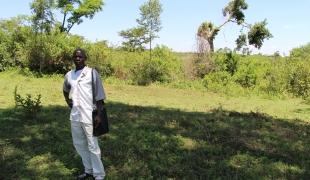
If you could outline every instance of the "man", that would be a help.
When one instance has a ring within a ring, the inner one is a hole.
[[[73,60],[75,65],[75,69],[68,72],[65,76],[63,87],[63,92],[66,102],[71,109],[70,117],[72,137],[74,146],[80,156],[81,156],[84,167],[84,173],[78,176],[77,179],[86,179],[90,177],[94,178],[97,180],[104,179],[105,173],[101,158],[101,153],[97,137],[93,136],[93,126],[97,126],[101,120],[99,115],[95,119],[95,125],[92,121],[92,111],[95,103],[99,114],[100,114],[104,104],[105,94],[100,77],[97,71],[86,66],[85,62],[87,58],[85,51],[78,47],[73,53]],[[95,100],[92,100],[94,96]]]

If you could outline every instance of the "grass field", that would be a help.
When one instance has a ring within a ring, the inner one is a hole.
[[[241,97],[229,97],[224,95],[195,90],[174,89],[165,87],[155,86],[142,87],[125,85],[105,84],[108,98],[107,107],[110,120],[110,133],[100,138],[103,160],[107,174],[107,179],[310,179],[310,110],[309,106],[299,99],[263,99],[255,96]],[[71,179],[82,170],[82,164],[72,145],[69,121],[69,110],[65,105],[62,95],[62,77],[56,76],[38,78],[21,75],[16,71],[0,72],[0,179]],[[15,107],[13,94],[15,86],[19,87],[17,92],[23,95],[29,93],[33,95],[41,93],[43,109],[36,119],[27,118]]]

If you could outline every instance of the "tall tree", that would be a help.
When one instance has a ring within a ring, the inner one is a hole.
[[[143,45],[149,42],[149,38],[146,37],[146,32],[145,28],[137,27],[135,27],[133,28],[119,32],[119,35],[123,37],[125,39],[127,39],[128,40],[122,43],[124,49],[128,51],[134,52],[135,51],[143,51],[144,49]]]
[[[215,37],[219,31],[219,28],[215,27],[215,26],[213,23],[209,22],[203,22],[198,29],[197,35],[198,45],[198,50],[199,54],[210,50],[212,53],[214,50],[214,41]]]
[[[145,3],[138,9],[140,9],[140,13],[141,17],[138,19],[137,20],[138,25],[139,23],[139,27],[144,28],[148,36],[149,42],[150,53],[150,57],[151,59],[152,41],[153,40],[158,37],[158,36],[155,34],[159,32],[161,28],[161,24],[160,15],[162,12],[162,6],[159,1],[160,0],[147,0],[149,1]]]
[[[248,28],[249,30],[247,34],[242,33],[236,41],[237,45],[237,50],[239,50],[248,43],[259,49],[262,45],[264,40],[272,37],[272,35],[266,27],[267,23],[266,20],[254,24],[253,26],[245,22],[245,17],[244,12],[248,7],[247,3],[243,0],[231,0],[228,4],[223,10],[223,16],[227,18],[220,26],[216,26],[212,23],[207,21],[202,23],[198,29],[197,34],[198,40],[201,39],[205,40],[207,42],[208,46],[207,52],[214,52],[214,40],[216,36],[220,30],[223,26],[230,22],[235,23],[244,27]]]
[[[52,11],[54,3],[54,0],[34,0],[31,4],[30,6],[33,14],[32,18],[32,22],[34,29],[35,32],[38,33],[48,33],[51,31],[53,23],[55,22],[54,19],[53,13]]]
[[[32,60],[36,63],[33,64],[39,65],[39,71],[41,74],[43,64],[46,58],[43,52],[44,47],[45,35],[50,33],[53,27],[54,21],[55,23],[54,18],[52,10],[53,10],[54,2],[53,0],[34,0],[31,4],[32,13],[33,13],[32,19],[32,23],[33,29],[35,33],[35,40],[32,48],[31,55],[36,58]]]
[[[57,8],[60,8],[62,13],[63,13],[63,17],[60,29],[63,32],[69,32],[74,25],[77,24],[77,25],[83,22],[83,17],[92,19],[97,12],[101,11],[104,4],[103,0],[57,0]]]

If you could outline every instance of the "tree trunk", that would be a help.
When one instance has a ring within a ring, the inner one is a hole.
[[[213,39],[209,39],[206,41],[208,41],[210,48],[210,52],[213,53],[214,51],[214,43]]]
[[[152,59],[152,43],[151,34],[150,37],[150,62]]]
[[[66,17],[67,13],[64,13],[63,21],[62,24],[61,28],[61,32],[64,32],[65,30],[65,25]]]

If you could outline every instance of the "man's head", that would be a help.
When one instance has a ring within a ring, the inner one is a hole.
[[[73,55],[72,57],[77,70],[82,69],[85,65],[85,61],[87,58],[85,50],[80,48],[78,48],[74,50]]]

